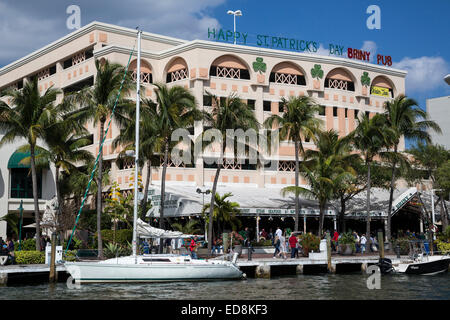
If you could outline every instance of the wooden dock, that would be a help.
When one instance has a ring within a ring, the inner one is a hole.
[[[280,258],[273,259],[271,254],[256,255],[249,261],[247,255],[242,254],[237,261],[237,265],[246,273],[249,278],[269,278],[276,275],[305,274],[323,273],[326,272],[337,273],[354,272],[356,271],[365,272],[368,266],[377,263],[380,257],[376,255],[366,256],[345,256],[333,255],[331,261],[331,269],[328,268],[328,263],[327,259],[313,259],[304,257],[295,259],[288,258],[284,260]],[[16,265],[0,266],[0,285],[5,285],[19,283],[43,283],[48,282],[50,267],[44,264],[36,265]],[[69,275],[66,272],[64,265],[59,264],[56,269],[59,281],[65,281]],[[395,256],[385,256],[392,260],[393,264],[399,263],[399,259]]]

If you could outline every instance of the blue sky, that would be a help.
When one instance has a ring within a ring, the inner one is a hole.
[[[66,8],[73,3],[81,8],[81,25],[85,25],[95,20],[133,28],[138,25],[146,31],[187,39],[207,39],[207,27],[233,30],[233,17],[227,14],[227,10],[242,10],[243,16],[237,18],[237,30],[249,33],[249,39],[255,43],[257,34],[262,34],[317,41],[324,46],[319,53],[327,54],[328,43],[336,43],[346,47],[371,50],[374,56],[378,53],[392,56],[394,67],[409,71],[406,82],[406,94],[416,99],[421,107],[425,107],[425,99],[434,97],[450,95],[450,87],[442,80],[444,75],[450,73],[450,0],[430,0],[426,1],[410,0],[322,0],[318,1],[300,0],[258,0],[130,0],[126,2],[115,0],[57,0],[41,0],[37,2],[33,0],[1,0],[0,8],[0,66],[5,65],[73,31],[66,28],[67,13]],[[381,12],[381,30],[369,30],[366,25],[366,21],[369,16],[366,12],[368,5],[379,5]]]

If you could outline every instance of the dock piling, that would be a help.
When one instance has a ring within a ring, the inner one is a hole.
[[[57,240],[55,231],[52,233],[51,242],[51,259],[50,264],[49,281],[50,283],[55,282],[57,282],[57,275],[55,263],[56,253],[56,240]]]
[[[378,240],[379,248],[380,258],[383,259],[384,259],[385,255],[384,248],[384,241],[383,234],[382,232],[378,232]],[[381,238],[381,242],[380,240]]]
[[[268,265],[262,264],[264,265],[258,265],[256,268],[255,273],[255,277],[257,278],[261,278],[270,279],[271,269],[272,268]]]
[[[331,242],[330,235],[327,231],[326,235],[327,247],[327,261],[328,271],[332,273],[334,273],[336,269],[335,267],[333,268],[331,257]]]

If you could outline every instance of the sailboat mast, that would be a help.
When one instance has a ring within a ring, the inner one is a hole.
[[[135,262],[137,262],[137,220],[138,216],[137,212],[138,202],[138,176],[139,144],[139,134],[140,104],[140,75],[141,53],[141,33],[143,32],[138,29],[138,39],[137,60],[137,64],[136,77],[137,81],[136,88],[136,104],[135,143],[135,165],[134,188],[134,207],[133,230],[132,248],[133,254],[134,259],[135,257]]]

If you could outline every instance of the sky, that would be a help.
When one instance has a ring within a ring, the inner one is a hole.
[[[243,15],[236,19],[237,31],[248,33],[248,45],[256,45],[256,38],[258,34],[316,41],[320,46],[317,54],[329,55],[329,43],[370,51],[372,57],[380,54],[392,57],[392,67],[408,71],[406,79],[406,95],[417,100],[420,106],[425,108],[426,99],[450,95],[450,86],[443,81],[443,77],[450,72],[450,0],[322,0],[318,1],[300,0],[131,0],[124,1],[110,0],[20,0],[0,0],[0,68],[74,31],[67,28],[67,21],[73,12],[66,12],[69,5],[77,5],[80,9],[81,26],[97,21],[133,28],[138,26],[145,31],[190,40],[208,38],[208,28],[233,30],[233,17],[227,14],[228,10],[241,10]],[[380,29],[369,29],[366,22],[372,13],[365,12],[370,5],[377,5],[380,10]]]

